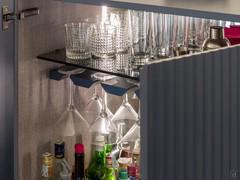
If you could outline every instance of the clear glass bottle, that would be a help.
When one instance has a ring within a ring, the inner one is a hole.
[[[53,180],[54,173],[53,168],[54,159],[52,154],[48,152],[47,152],[43,154],[42,155],[42,163],[41,176],[42,178],[40,179],[45,180]]]
[[[63,141],[59,140],[57,141],[56,141],[54,145],[55,153],[54,173],[54,179],[57,180],[71,180],[72,175],[71,168],[69,164],[66,160],[64,155],[65,153],[65,143]]]

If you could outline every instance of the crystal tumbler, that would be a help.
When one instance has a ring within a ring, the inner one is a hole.
[[[66,56],[70,59],[88,59],[91,57],[89,41],[89,23],[81,22],[79,23],[73,23],[65,24],[65,36],[66,52]]]

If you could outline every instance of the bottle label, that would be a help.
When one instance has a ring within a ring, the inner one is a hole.
[[[42,165],[42,173],[41,171],[42,177],[49,177],[48,166],[44,165]]]

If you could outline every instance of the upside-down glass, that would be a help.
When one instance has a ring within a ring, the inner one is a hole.
[[[102,98],[100,97],[99,96],[97,92],[97,87],[100,83],[99,81],[95,83],[91,86],[94,88],[94,91],[91,98],[88,102],[86,106],[84,107],[83,114],[84,112],[84,117],[87,119],[89,124],[93,124],[96,119],[100,113],[102,108]],[[111,111],[106,106],[106,111],[109,117],[112,117],[113,115]]]
[[[115,57],[116,49],[116,27],[115,27],[112,25],[104,22],[100,22],[96,24],[94,24],[91,26],[90,35],[90,41],[91,51],[94,57],[95,56],[97,58],[103,58],[110,59]]]
[[[123,100],[122,104],[121,105],[113,116],[112,120],[116,125],[118,130],[117,135],[117,141],[123,138],[123,137],[131,127],[132,126],[134,122],[138,120],[138,115],[135,111],[131,105],[128,100],[128,94],[125,94]]]
[[[130,145],[132,149],[135,144],[137,140],[138,141],[139,140],[141,136],[140,131],[140,100],[139,102],[139,107],[138,118],[136,122],[135,123],[124,136],[125,137],[122,137],[118,142],[117,140],[117,144],[120,144],[124,142],[128,142]]]
[[[102,107],[100,112],[97,118],[91,126],[90,129],[90,131],[94,133],[94,135],[96,135],[100,134],[105,136],[105,139],[108,144],[116,143],[110,138],[117,136],[115,134],[117,133],[117,129],[115,125],[111,120],[111,119],[107,113],[106,110],[107,107],[106,102],[106,97],[107,95],[103,89],[102,88],[103,96]]]
[[[73,23],[65,24],[65,38],[66,52],[66,56],[71,59],[88,59],[91,57],[89,41],[89,23],[81,22],[79,23]]]
[[[70,78],[70,75],[74,74],[78,74],[84,72],[84,69],[80,69],[65,67],[59,69],[59,72],[63,74],[67,75],[68,79],[69,87],[69,103],[67,107],[56,122],[55,126],[54,127],[54,140],[63,139],[66,143],[66,154],[68,159],[73,166],[74,158],[74,157],[69,155],[74,153],[72,146],[73,147],[77,142],[79,143],[83,143],[86,147],[87,149],[88,145],[87,138],[89,134],[89,124],[79,112],[75,106],[74,104],[74,100],[73,96],[74,92],[74,87],[72,82]],[[87,160],[89,158],[88,154],[87,156]]]

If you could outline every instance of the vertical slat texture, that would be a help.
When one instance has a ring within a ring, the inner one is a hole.
[[[146,72],[148,76],[141,83],[141,88],[148,90],[141,93],[142,97],[147,101],[142,101],[143,107],[147,108],[146,112],[143,116],[142,121],[147,121],[148,127],[141,133],[148,135],[142,137],[149,145],[143,147],[142,152],[146,148],[148,153],[143,159],[147,158],[149,163],[141,167],[146,169],[148,176],[142,176],[143,179],[150,180],[152,179],[163,180],[233,180],[238,179],[240,169],[239,165],[240,161],[239,149],[240,145],[239,128],[240,128],[239,117],[240,98],[239,94],[240,88],[240,47],[232,47],[230,48],[182,58],[175,60],[152,64],[145,67],[141,75],[142,78]]]

